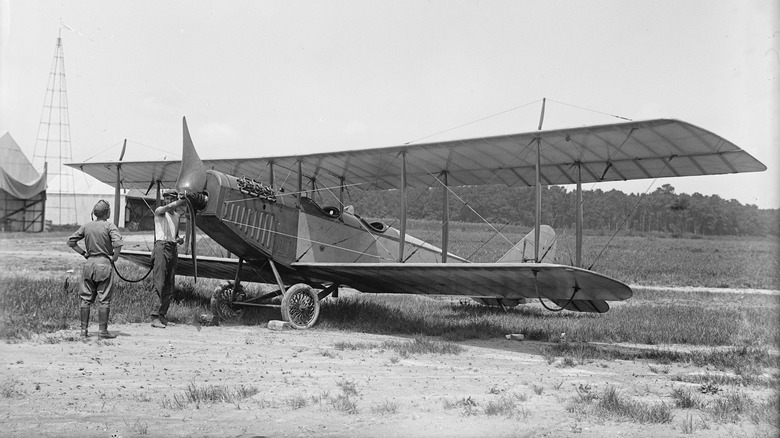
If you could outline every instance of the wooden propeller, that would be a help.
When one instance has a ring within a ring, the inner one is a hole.
[[[204,198],[203,194],[206,184],[206,168],[196,151],[190,135],[185,117],[183,120],[183,145],[182,162],[176,185],[177,191],[186,201],[189,218],[187,228],[188,241],[190,241],[195,281],[197,281],[197,266],[195,225],[197,210],[204,207]]]

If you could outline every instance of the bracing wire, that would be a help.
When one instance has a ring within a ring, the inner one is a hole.
[[[87,162],[93,159],[93,158],[106,152],[117,147],[123,143],[124,142],[120,141],[106,147],[95,154],[85,159],[84,161]]]
[[[648,187],[645,191],[639,198],[627,215],[623,219],[623,220],[605,245],[588,268],[588,270],[591,270],[595,264],[602,255],[606,250],[618,233],[622,228],[638,206],[642,201],[652,187],[658,179],[657,177],[652,180]]]
[[[438,176],[429,171],[426,167],[419,162],[418,166],[427,173],[431,176],[440,184],[448,190],[448,192],[452,194],[472,212],[477,215],[479,219],[489,226],[497,233],[503,237],[508,243],[513,244],[507,237],[502,234],[488,221],[456,193],[447,185],[446,185],[440,180]]]
[[[525,104],[510,108],[488,116],[477,119],[454,127],[431,134],[414,140],[409,141],[403,144],[407,145],[438,135],[458,129],[479,122],[510,112],[535,104],[542,100],[537,100]]]
[[[501,231],[509,225],[509,222],[507,222],[484,242],[467,257],[466,258],[467,260],[471,260],[474,255],[480,250],[488,243],[497,235],[501,233]]]
[[[624,120],[629,121],[633,121],[632,119],[625,117],[596,110],[575,105],[562,102],[556,101],[552,99],[547,99],[548,101],[575,108],[607,116]]]
[[[180,155],[171,152],[157,147],[145,144],[131,140],[126,140],[130,143],[145,147],[166,154],[166,156],[171,156],[180,158]],[[85,159],[84,158],[84,163],[90,161],[96,157],[109,151],[123,144],[123,141],[118,142],[110,145],[99,151],[93,155]]]

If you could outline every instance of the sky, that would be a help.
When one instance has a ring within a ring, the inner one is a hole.
[[[181,117],[186,116],[193,139],[202,159],[303,154],[535,131],[539,125],[542,97],[547,99],[543,128],[550,129],[608,123],[659,118],[677,118],[721,135],[763,162],[769,169],[761,173],[590,184],[583,188],[641,193],[669,183],[680,193],[714,195],[765,208],[780,208],[780,1],[746,0],[430,1],[208,1],[0,0],[0,134],[9,131],[28,157],[41,153],[36,140],[58,35],[63,43],[72,162],[118,160],[123,140],[127,139],[126,161],[181,158]]]

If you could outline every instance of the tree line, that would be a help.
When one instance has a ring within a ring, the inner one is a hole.
[[[780,209],[760,209],[754,205],[744,205],[735,200],[726,200],[717,195],[705,196],[701,194],[677,194],[671,184],[666,184],[647,194],[629,194],[616,190],[604,191],[600,189],[583,191],[584,228],[595,230],[620,230],[651,232],[666,232],[674,234],[759,236],[779,235]],[[452,187],[449,197],[449,217],[451,221],[472,222],[509,223],[528,227],[533,226],[535,214],[535,188],[529,187],[482,186]],[[576,221],[576,194],[560,186],[550,186],[542,188],[542,222],[557,228],[574,228]],[[364,192],[351,201],[357,213],[365,217],[387,218],[398,217],[400,213],[400,196],[397,190]],[[409,218],[435,220],[441,220],[442,188],[409,188],[407,192],[407,214]]]

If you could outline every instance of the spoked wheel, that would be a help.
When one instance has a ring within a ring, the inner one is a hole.
[[[320,303],[317,294],[311,287],[306,284],[297,284],[287,289],[282,299],[281,310],[283,320],[289,322],[295,329],[306,329],[312,327],[316,322],[318,318],[320,310]]]
[[[233,283],[229,283],[217,289],[216,289],[211,299],[211,307],[214,314],[223,320],[230,320],[239,318],[243,313],[243,308],[234,304],[237,301],[243,301],[247,298],[240,284],[236,291]]]

